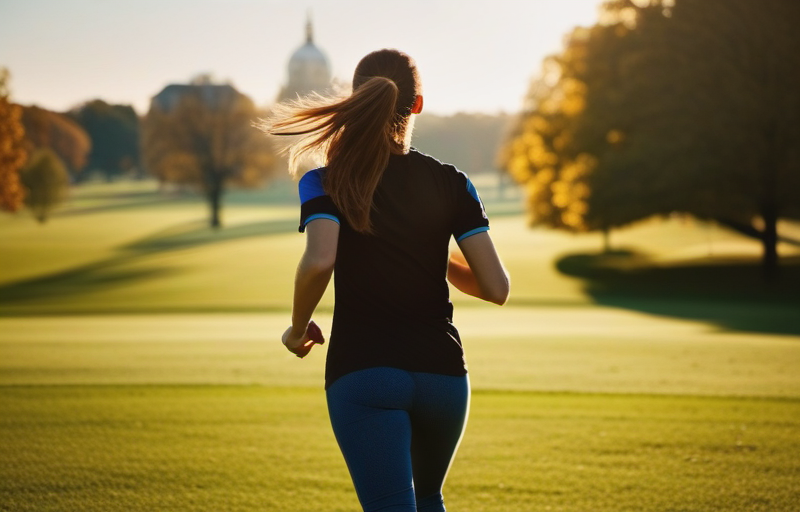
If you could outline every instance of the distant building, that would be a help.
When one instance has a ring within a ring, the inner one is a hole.
[[[174,109],[183,98],[191,96],[199,97],[204,104],[213,108],[223,105],[228,107],[240,93],[231,84],[214,84],[209,75],[200,75],[192,80],[190,84],[169,84],[151,99],[151,109],[155,106],[165,113]]]
[[[299,96],[304,96],[312,92],[324,93],[329,91],[331,87],[331,72],[328,60],[324,54],[313,42],[313,26],[309,16],[306,27],[306,42],[292,54],[288,66],[288,81],[279,94],[277,100],[282,101],[289,99],[295,99]]]

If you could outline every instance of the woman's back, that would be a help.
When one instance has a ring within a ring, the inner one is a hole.
[[[487,230],[488,222],[484,210],[467,177],[452,166],[440,162],[429,156],[413,150],[404,155],[392,155],[375,192],[372,215],[373,234],[362,234],[352,229],[338,212],[331,211],[320,187],[326,170],[322,168],[306,174],[300,183],[303,221],[325,212],[342,221],[334,275],[336,291],[335,309],[326,376],[327,386],[343,374],[363,368],[386,365],[416,371],[460,375],[466,372],[459,336],[452,322],[452,311],[446,279],[450,236],[458,238]]]

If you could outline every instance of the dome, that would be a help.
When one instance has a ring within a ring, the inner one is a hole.
[[[312,41],[308,41],[294,52],[290,59],[289,64],[290,74],[292,68],[295,67],[309,65],[321,67],[327,71],[328,67],[328,62],[325,56],[316,46]]]
[[[331,75],[328,59],[318,47],[313,43],[313,28],[309,18],[306,30],[306,42],[292,54],[288,66],[288,82],[281,92],[279,101],[306,95],[314,91],[322,93],[330,89]]]

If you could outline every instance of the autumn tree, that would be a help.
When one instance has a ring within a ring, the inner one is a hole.
[[[559,184],[562,176],[569,175],[569,169],[574,167],[573,159],[563,151],[569,136],[568,129],[576,116],[582,109],[584,92],[581,82],[566,79],[569,60],[565,58],[551,57],[544,61],[541,77],[533,82],[530,88],[523,113],[501,153],[501,161],[507,172],[518,182],[525,185],[531,224],[541,224],[557,228],[578,230],[579,220],[585,211],[585,205],[579,196],[568,200]],[[577,38],[574,33],[570,41],[570,53],[575,54],[584,50],[583,38]]]
[[[69,185],[69,174],[65,165],[55,153],[48,148],[41,148],[34,151],[29,160],[21,172],[21,180],[27,190],[25,201],[26,206],[30,209],[36,219],[41,223],[46,222],[53,208],[63,201],[68,191]]]
[[[24,147],[24,129],[21,122],[22,108],[10,102],[8,84],[9,72],[4,68],[0,68],[0,210],[15,211],[21,206],[24,198],[24,190],[20,183],[19,172],[27,157],[27,153]]]
[[[120,175],[131,171],[140,165],[140,124],[138,115],[130,105],[113,105],[98,99],[86,103],[70,111],[68,115],[80,125],[88,134],[91,140],[91,151],[88,157],[87,169],[98,170],[103,173],[108,180]]]
[[[569,37],[564,51],[552,59],[556,64],[548,97],[533,98],[517,132],[506,146],[506,168],[522,182],[539,181],[549,192],[536,195],[534,210],[552,194],[547,206],[553,214],[537,218],[543,223],[575,230],[596,230],[619,226],[653,215],[683,212],[722,223],[758,237],[764,246],[763,268],[769,278],[777,269],[777,219],[800,218],[800,31],[800,3],[777,0],[754,2],[747,0],[613,0],[605,3],[600,23],[588,29],[578,29]],[[550,170],[535,159],[539,146],[556,167]],[[549,130],[559,135],[549,144],[541,133]],[[546,116],[559,120],[554,125]]]
[[[35,106],[23,106],[22,120],[25,130],[27,151],[32,151],[38,148],[50,148],[67,167],[73,176],[77,175],[86,165],[91,146],[91,141],[89,136],[83,128],[67,116]]]
[[[221,202],[224,190],[229,185],[252,187],[263,183],[273,171],[275,158],[267,139],[253,124],[259,115],[252,101],[229,85],[215,85],[204,82],[190,85],[170,85],[154,98],[149,111],[143,122],[142,135],[143,159],[148,170],[164,182],[195,186],[203,192],[210,207],[210,225],[216,229],[221,225],[220,216]]]

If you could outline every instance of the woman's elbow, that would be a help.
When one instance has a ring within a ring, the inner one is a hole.
[[[507,302],[510,292],[510,283],[507,274],[504,279],[497,282],[484,292],[484,299],[495,304],[503,306]]]
[[[321,255],[309,255],[307,253],[303,260],[302,268],[310,274],[318,275],[327,274],[333,271],[335,263],[335,256]]]

